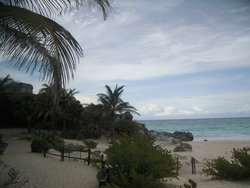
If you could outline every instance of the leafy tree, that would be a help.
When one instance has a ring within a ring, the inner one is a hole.
[[[18,109],[16,110],[15,115],[19,116],[20,117],[25,120],[26,120],[27,123],[28,133],[31,133],[32,124],[33,120],[37,117],[36,106],[37,106],[36,104],[35,97],[32,95],[27,95],[23,97],[22,100],[17,101],[16,106],[17,104]]]
[[[108,0],[53,0],[36,1],[30,0],[0,0],[0,39],[1,53],[5,59],[12,60],[8,62],[13,66],[19,69],[23,69],[32,74],[37,70],[40,74],[40,78],[43,80],[49,81],[53,87],[53,101],[54,105],[57,105],[61,89],[70,78],[73,77],[77,62],[83,54],[82,49],[78,43],[70,33],[63,27],[49,18],[53,14],[61,14],[73,7],[89,5],[100,8],[105,19],[111,7]]]
[[[175,172],[177,166],[175,161],[172,157],[169,152],[164,150],[159,146],[154,146],[154,141],[139,134],[136,134],[132,136],[123,135],[119,141],[113,142],[109,149],[106,151],[108,164],[111,165],[111,183],[117,186],[124,188],[130,187],[133,188],[148,188],[157,187],[157,181],[162,178],[167,177],[175,177],[177,176]]]
[[[44,121],[51,121],[53,127],[51,128],[56,129],[61,129],[64,131],[68,128],[72,127],[72,130],[76,125],[74,124],[80,124],[81,117],[81,113],[83,109],[83,108],[79,101],[78,102],[74,96],[77,92],[73,89],[65,90],[67,89],[62,89],[62,91],[59,100],[59,105],[57,106],[52,105],[51,102],[53,100],[53,96],[52,94],[53,90],[51,85],[43,84],[43,88],[41,88],[38,95],[39,95],[40,101],[42,101],[40,105],[40,112],[38,116],[43,117]],[[63,125],[59,127],[57,125]]]
[[[115,122],[115,128],[117,133],[120,134],[124,134],[131,135],[137,132],[138,132],[139,128],[137,123],[133,121],[127,120],[117,120],[119,121]]]
[[[98,98],[98,100],[103,106],[106,113],[112,117],[112,139],[114,139],[115,129],[115,123],[114,125],[115,118],[117,113],[121,113],[126,111],[134,113],[138,115],[136,108],[132,106],[127,102],[124,102],[121,98],[121,96],[124,90],[123,91],[124,86],[118,86],[117,84],[113,92],[110,87],[107,84],[106,87],[106,94],[102,93],[97,94]]]

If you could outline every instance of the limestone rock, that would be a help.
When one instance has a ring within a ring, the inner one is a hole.
[[[133,115],[129,112],[128,111],[122,114],[122,119],[124,120],[128,120],[132,121],[133,119]]]
[[[173,137],[179,140],[184,141],[192,141],[193,139],[193,134],[189,132],[183,132],[177,131],[173,133]]]
[[[180,144],[176,147],[175,147],[173,151],[175,152],[179,152],[192,151],[192,146],[190,144],[186,143],[182,143]]]

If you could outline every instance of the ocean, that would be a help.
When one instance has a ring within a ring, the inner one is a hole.
[[[218,118],[196,119],[186,119],[152,120],[140,120],[139,122],[144,124],[150,130],[158,131],[163,132],[168,132],[172,133],[176,131],[180,131],[191,132],[194,136],[194,141],[201,141],[205,139],[210,140],[250,140],[250,117],[241,117],[239,118]]]

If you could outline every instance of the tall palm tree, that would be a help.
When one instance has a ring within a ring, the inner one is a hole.
[[[112,139],[114,139],[115,129],[115,118],[117,113],[120,113],[128,111],[136,114],[139,115],[137,112],[136,108],[132,106],[127,102],[124,102],[121,98],[122,92],[123,94],[124,89],[122,89],[126,86],[118,86],[117,84],[114,90],[114,92],[107,84],[106,87],[106,94],[102,93],[97,94],[98,98],[98,100],[103,106],[106,112],[111,116],[113,121],[112,124]]]
[[[39,1],[29,0],[0,0],[0,53],[6,60],[12,60],[8,62],[13,66],[19,69],[23,69],[32,74],[37,70],[40,74],[41,81],[47,81],[53,85],[54,95],[53,103],[57,106],[61,88],[64,87],[67,81],[74,76],[76,65],[83,53],[82,49],[78,43],[70,33],[64,28],[49,18],[53,14],[60,14],[74,7],[84,6],[88,5],[95,6],[101,9],[105,20],[111,8],[109,0],[43,0]]]

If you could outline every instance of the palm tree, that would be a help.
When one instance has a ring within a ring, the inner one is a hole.
[[[60,100],[59,103],[59,109],[61,119],[62,117],[63,123],[62,121],[63,125],[63,131],[65,131],[66,123],[66,121],[69,117],[74,118],[70,116],[73,115],[69,113],[69,108],[73,106],[73,104],[77,102],[76,97],[75,99],[74,95],[80,92],[76,91],[74,90],[76,89],[71,89],[67,90],[65,88],[61,94]]]
[[[106,87],[106,94],[101,93],[97,94],[98,98],[98,101],[103,105],[104,109],[112,118],[112,139],[114,139],[115,129],[115,118],[117,113],[119,113],[126,112],[126,111],[134,113],[138,115],[136,108],[132,106],[127,102],[124,102],[121,98],[121,94],[122,94],[124,90],[123,91],[124,86],[118,86],[117,84],[113,92],[110,87],[107,84]]]
[[[10,87],[13,82],[14,84],[14,80],[11,78],[10,77],[8,74],[6,77],[2,78],[0,78],[0,94],[3,93],[7,92],[9,87]]]
[[[101,9],[105,20],[111,7],[109,0],[47,0],[40,1],[28,0],[0,0],[0,52],[6,60],[12,60],[8,62],[17,69],[23,69],[32,74],[36,71],[39,71],[41,80],[49,82],[53,87],[53,101],[54,105],[58,105],[61,88],[65,86],[66,82],[73,78],[77,62],[83,54],[82,48],[70,33],[64,28],[49,18],[53,13],[60,14],[74,7],[84,6],[88,5],[95,6]]]

